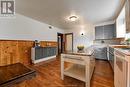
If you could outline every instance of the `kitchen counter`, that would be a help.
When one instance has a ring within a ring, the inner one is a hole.
[[[130,48],[115,48],[115,50],[127,56],[130,56]]]
[[[128,45],[109,45],[109,47],[116,48],[130,48],[130,46]]]
[[[87,50],[83,52],[73,51],[67,51],[61,54],[67,54],[74,55],[87,56],[91,56],[94,52],[94,50],[90,49]]]
[[[88,49],[86,50],[85,51],[85,52],[69,51],[65,52],[61,54],[61,79],[64,80],[64,75],[69,76],[73,78],[77,79],[86,83],[85,86],[86,87],[90,87],[90,83],[94,69],[95,65],[95,58],[92,56],[94,51],[92,49]],[[65,68],[64,65],[65,62],[68,62],[72,64],[72,65]]]

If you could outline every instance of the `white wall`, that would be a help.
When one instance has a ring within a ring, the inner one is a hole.
[[[73,39],[74,43],[74,50],[77,50],[77,46],[80,45],[84,45],[85,47],[86,48],[92,45],[93,43],[94,38],[95,40],[95,30],[94,25],[87,23],[89,24],[85,24],[87,25],[83,28],[71,29],[65,30],[66,33],[73,33],[74,35],[74,41]],[[82,35],[81,37],[81,33],[84,33],[83,37]]]
[[[71,51],[72,49],[72,43],[73,45],[72,40],[72,35],[67,35],[66,38],[66,45],[67,45],[66,49],[67,51]]]
[[[40,40],[53,41],[57,41],[57,32],[65,33],[64,32],[64,30],[56,28],[57,27],[52,27],[52,29],[49,29],[48,26],[50,25],[43,23],[42,23],[38,21],[32,19],[18,14],[17,13],[15,18],[5,19],[0,19],[0,39],[13,40],[37,40],[35,39]]]
[[[66,32],[67,33],[73,32],[74,34],[74,49],[77,49],[77,45],[84,45],[86,47],[90,46],[90,44],[91,46],[95,37],[94,26],[95,25],[89,24],[88,24],[83,28],[71,29],[65,30],[54,27],[51,28],[53,29],[49,29],[48,27],[49,25],[32,19],[21,15],[19,14],[17,14],[15,18],[11,19],[12,18],[8,19],[0,19],[0,39],[13,40],[38,40],[53,41],[57,41],[57,32],[64,33]],[[85,35],[83,36],[80,35],[83,31]]]

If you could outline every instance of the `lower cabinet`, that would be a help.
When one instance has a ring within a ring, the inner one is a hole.
[[[113,70],[114,70],[114,48],[110,47],[108,47],[107,52],[107,56],[110,64]]]
[[[97,59],[108,60],[107,57],[107,47],[105,46],[94,46],[94,57]]]
[[[115,55],[114,68],[114,81],[115,87],[130,87],[130,82],[129,84],[130,80],[129,77],[128,79],[129,75],[130,71],[129,72],[130,67],[129,66],[129,61],[128,63],[129,59],[130,56],[127,56],[122,53],[118,51],[115,51]]]
[[[43,48],[39,47],[37,48],[35,48],[35,59],[37,60],[43,57]]]
[[[57,48],[55,47],[34,47],[36,48],[32,48],[31,56],[33,64],[34,63],[41,62],[42,60],[46,60],[47,58],[56,56],[57,50]]]

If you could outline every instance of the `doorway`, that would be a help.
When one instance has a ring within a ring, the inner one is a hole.
[[[73,33],[66,33],[65,36],[65,51],[73,51]]]
[[[62,33],[57,33],[57,37],[58,49],[58,54],[59,56],[62,52],[63,54],[64,48],[63,35]]]

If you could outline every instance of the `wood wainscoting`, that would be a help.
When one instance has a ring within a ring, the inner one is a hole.
[[[46,46],[53,47],[57,47],[58,45],[58,43],[54,41],[41,41],[40,44],[42,47],[48,47]]]
[[[27,65],[30,64],[31,64],[31,49],[34,45],[34,41],[24,40],[0,40],[0,66],[4,66],[5,65],[17,63],[19,62]],[[49,41],[41,41],[40,44],[42,47],[50,46],[55,47],[57,47],[57,42]]]

